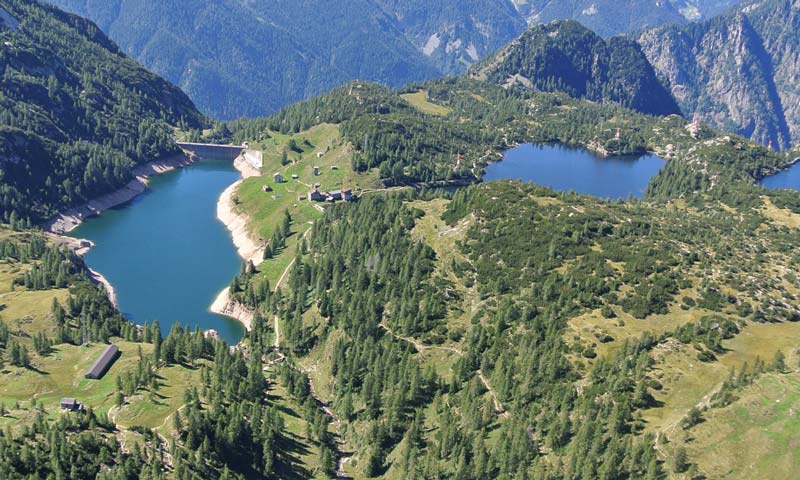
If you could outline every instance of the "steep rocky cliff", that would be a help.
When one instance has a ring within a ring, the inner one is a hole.
[[[681,112],[678,106],[661,83],[636,42],[622,37],[614,37],[607,41],[575,21],[568,20],[532,27],[517,39],[494,55],[473,68],[470,73],[475,78],[509,86],[516,84],[545,91],[562,91],[574,97],[604,102],[615,102],[645,113],[664,115]]]
[[[739,0],[577,0],[570,1],[557,0],[512,0],[521,14],[526,17],[531,24],[542,23],[560,19],[575,19],[604,37],[638,31],[645,28],[653,28],[668,24],[683,24],[712,17],[738,2]]]
[[[702,23],[679,26],[668,26],[644,32],[638,39],[645,53],[661,79],[669,88],[686,115],[697,113],[702,120],[718,128],[738,133],[765,144],[772,143],[775,148],[785,148],[800,140],[800,68],[800,37],[797,32],[800,25],[800,0],[768,0],[746,3],[730,13]]]

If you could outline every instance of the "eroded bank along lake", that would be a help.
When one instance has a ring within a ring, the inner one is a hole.
[[[88,220],[69,235],[90,240],[96,244],[85,256],[86,265],[103,274],[115,288],[120,310],[134,322],[141,324],[158,320],[165,335],[174,323],[207,329],[214,329],[229,343],[238,343],[244,332],[243,326],[237,321],[211,313],[208,308],[218,294],[235,276],[242,263],[227,229],[216,217],[216,205],[220,194],[241,176],[229,160],[204,160],[190,166],[151,177],[148,190],[130,202]]]
[[[484,181],[512,179],[534,183],[561,191],[572,191],[609,199],[642,198],[650,179],[660,171],[664,164],[664,160],[656,155],[602,157],[586,149],[557,144],[523,144],[505,152],[503,160],[489,165],[485,170]]]

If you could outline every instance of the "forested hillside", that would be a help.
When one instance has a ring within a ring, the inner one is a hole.
[[[310,379],[317,395],[339,419],[339,455],[353,477],[418,478],[682,478],[683,472],[712,472],[700,446],[689,441],[694,427],[737,401],[739,394],[765,376],[792,381],[796,378],[791,339],[756,348],[737,344],[738,335],[798,334],[792,323],[800,314],[792,300],[798,284],[794,275],[774,284],[776,272],[794,268],[797,260],[785,247],[796,237],[788,227],[765,214],[757,194],[743,193],[752,201],[742,206],[698,199],[694,204],[609,203],[513,182],[496,182],[462,189],[452,200],[373,194],[364,196],[357,204],[332,207],[314,226],[308,244],[297,248],[294,267],[284,294],[267,297],[276,321],[258,320],[247,341],[255,351],[272,357],[271,334],[279,323],[283,378],[297,386],[289,392],[303,399]],[[737,370],[731,380],[694,390],[669,373],[669,363],[680,359],[716,371]],[[681,395],[691,402],[712,399],[695,410],[683,406]],[[791,450],[772,443],[776,456],[790,458]],[[260,290],[243,276],[245,289]],[[676,419],[677,428],[657,415]]]
[[[216,118],[226,119],[270,114],[289,104],[321,93],[350,80],[365,79],[396,87],[412,81],[433,78],[448,73],[459,73],[479,58],[490,53],[518,34],[526,25],[507,0],[487,0],[424,2],[396,2],[389,0],[350,0],[334,3],[320,0],[297,2],[218,0],[117,0],[105,2],[82,0],[54,0],[56,4],[96,21],[125,51],[185,90],[203,111]]]
[[[187,96],[177,88],[146,70],[125,55],[93,23],[36,1],[1,0],[0,9],[0,68],[3,72],[0,88],[0,216],[5,221],[20,220],[41,221],[61,209],[87,200],[127,183],[136,164],[179,152],[173,140],[173,127],[199,128],[206,122]]]
[[[558,142],[584,146],[604,154],[638,154],[653,150],[671,161],[652,179],[647,195],[651,198],[670,198],[698,194],[728,195],[732,192],[725,186],[735,183],[751,185],[757,180],[784,167],[794,159],[789,155],[779,154],[739,137],[722,134],[702,125],[694,132],[687,121],[678,116],[658,117],[638,113],[613,103],[603,104],[573,99],[561,93],[539,93],[526,89],[505,89],[497,85],[463,78],[435,81],[406,87],[398,93],[377,85],[360,82],[350,83],[314,99],[287,107],[272,117],[226,123],[232,139],[261,138],[270,132],[296,133],[323,123],[340,123],[342,136],[353,147],[352,168],[360,173],[376,168],[384,185],[427,185],[472,183],[480,179],[487,164],[500,158],[504,150],[516,144],[528,142]],[[409,92],[423,92],[429,105],[437,108],[436,114],[410,102]],[[461,166],[456,169],[456,155],[464,157]]]
[[[641,50],[635,42],[619,37],[605,41],[596,34],[574,21],[564,21],[531,28],[513,42],[471,70],[470,75],[475,78],[509,86],[518,85],[545,91],[562,91],[573,97],[603,102],[616,102],[638,111],[658,115],[679,114],[680,110],[668,91],[662,86]]]
[[[797,72],[800,47],[797,32],[800,27],[800,4],[797,0],[772,0],[764,2],[747,1],[728,14],[701,23],[684,26],[670,26],[645,32],[638,38],[645,53],[660,77],[669,88],[686,115],[699,114],[702,120],[718,128],[738,133],[764,144],[772,143],[774,148],[785,148],[800,141],[800,116]]]

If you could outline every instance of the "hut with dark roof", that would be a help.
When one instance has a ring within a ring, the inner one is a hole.
[[[87,373],[85,374],[85,378],[90,379],[101,379],[103,376],[114,362],[120,355],[119,348],[113,344],[109,344],[104,350],[94,363]]]

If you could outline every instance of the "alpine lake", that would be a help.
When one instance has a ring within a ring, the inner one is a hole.
[[[216,217],[216,204],[221,193],[240,177],[230,161],[205,159],[190,166],[152,177],[146,192],[129,202],[87,220],[69,235],[90,240],[96,245],[85,255],[86,264],[104,275],[114,287],[120,309],[132,321],[142,324],[158,320],[164,334],[176,323],[192,328],[215,329],[228,344],[236,344],[242,337],[245,329],[239,322],[210,312],[208,307],[239,271],[242,262],[225,227]],[[525,144],[506,151],[502,161],[491,164],[485,170],[484,181],[511,179],[531,182],[563,191],[572,191],[610,199],[641,198],[650,179],[662,168],[664,160],[652,154],[633,157],[602,157],[585,149],[553,144]]]

